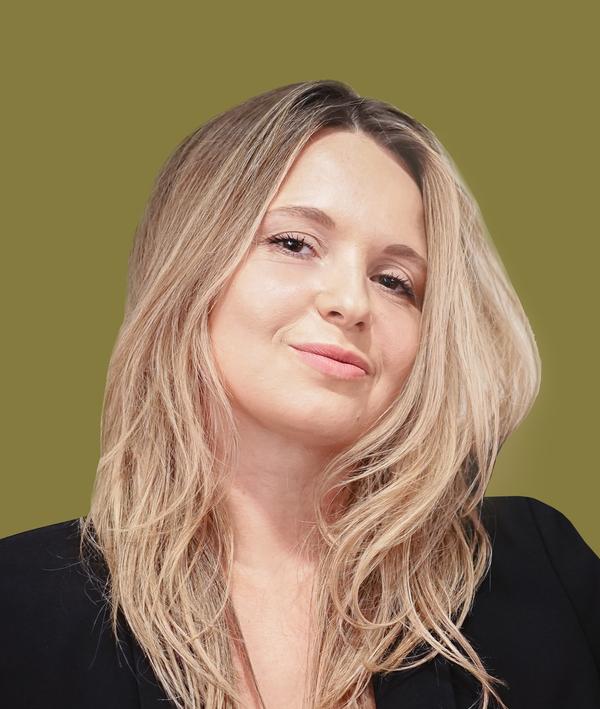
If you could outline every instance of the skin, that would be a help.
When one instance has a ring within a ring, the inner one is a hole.
[[[308,492],[317,472],[332,455],[355,441],[396,396],[410,373],[417,351],[426,274],[402,256],[382,256],[382,250],[391,243],[406,243],[426,260],[427,252],[422,199],[417,185],[398,159],[365,134],[335,129],[322,130],[304,147],[271,203],[250,251],[211,313],[210,328],[216,361],[228,389],[241,437],[241,454],[228,499],[234,525],[235,569],[239,582],[269,598],[297,586],[301,573],[310,575],[311,561],[297,549],[313,521]],[[359,379],[344,380],[330,377],[305,364],[289,343],[330,342],[361,353],[371,365],[371,373]],[[269,216],[269,210],[286,205],[319,207],[335,219],[336,228],[332,230],[302,216]],[[267,238],[287,232],[305,241],[304,246],[268,243]],[[383,274],[408,278],[416,292],[416,301],[409,297],[398,283]]]

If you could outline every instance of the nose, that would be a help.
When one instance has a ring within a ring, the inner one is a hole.
[[[368,286],[364,273],[364,265],[357,262],[350,264],[345,262],[336,266],[330,266],[324,269],[323,282],[316,298],[317,308],[324,319],[334,319],[338,325],[342,324],[346,327],[353,327],[357,325],[363,327],[369,323],[371,318],[371,305]]]

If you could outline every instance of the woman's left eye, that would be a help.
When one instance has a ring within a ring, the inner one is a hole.
[[[400,285],[404,293],[397,293],[400,295],[404,294],[415,300],[415,294],[409,280],[399,275],[391,273],[383,273],[379,276],[384,279],[388,279],[395,282]]]
[[[305,246],[314,251],[314,248],[302,238],[301,239],[288,233],[274,236],[268,238],[267,242],[275,245],[280,249],[295,256],[302,258],[306,258],[309,254],[303,254],[288,248],[284,244],[288,244],[300,249]],[[395,283],[397,285],[387,289],[401,296],[407,296],[415,301],[415,293],[409,280],[395,273],[381,273],[379,277]],[[395,291],[398,284],[401,288],[401,291]]]

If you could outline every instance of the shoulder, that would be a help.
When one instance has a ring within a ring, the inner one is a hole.
[[[527,496],[485,496],[482,503],[482,518],[485,523],[493,528],[499,523],[504,533],[508,531],[507,525],[519,524],[519,529],[535,527],[541,522],[545,524],[549,522],[555,523],[559,521],[571,526],[573,525],[561,511],[547,503],[535,498]]]
[[[33,613],[32,622],[38,609],[43,608],[46,614],[51,610],[46,605],[47,601],[68,598],[71,602],[79,595],[85,584],[86,575],[79,556],[80,517],[13,534],[0,540],[0,603],[4,616],[8,611]],[[79,610],[75,605],[73,612]]]
[[[2,626],[2,642],[1,653],[6,652],[8,642],[11,648],[21,646],[24,652],[39,645],[47,647],[68,635],[92,613],[101,600],[100,588],[88,575],[79,557],[80,517],[21,532],[0,539],[0,618]]]
[[[465,624],[466,633],[512,687],[511,698],[526,696],[533,680],[547,684],[548,706],[554,706],[550,696],[562,686],[575,694],[578,690],[573,683],[573,677],[579,677],[581,686],[589,693],[594,691],[600,697],[600,560],[565,514],[551,505],[535,498],[522,496],[484,497],[480,515],[492,541],[492,554],[487,573],[477,591],[473,606]],[[568,706],[588,706],[574,701]]]
[[[493,544],[490,563],[461,629],[490,672],[507,684],[498,690],[509,707],[594,707],[600,705],[600,560],[564,513],[539,499],[523,496],[492,496],[484,498],[481,507],[481,518]],[[451,669],[458,706],[467,706],[477,694],[477,684],[454,664]]]
[[[55,554],[64,555],[71,555],[75,549],[75,545],[79,543],[80,517],[59,522],[13,534],[0,539],[0,561],[5,569],[8,566],[22,569],[26,560],[28,568],[32,562],[36,567],[39,562],[43,563]]]
[[[600,560],[581,535],[569,518],[561,511],[549,504],[533,497],[521,496],[493,496],[484,498],[481,509],[481,518],[492,539],[493,552],[502,562],[504,554],[509,553],[514,564],[524,560],[531,554],[542,555],[561,579],[570,585],[573,573],[585,567],[591,572],[598,572]]]
[[[550,578],[561,586],[576,610],[600,606],[600,559],[583,538],[577,529],[564,513],[547,503],[535,498],[523,496],[498,496],[484,498],[481,510],[481,517],[492,541],[492,569],[496,568],[500,573],[511,567],[515,572],[521,569],[526,576],[528,569],[535,568],[538,573],[545,572],[544,579]]]
[[[0,559],[1,581],[0,590],[5,601],[18,595],[23,603],[30,594],[39,595],[40,586],[50,586],[63,583],[73,570],[73,564],[77,564],[79,540],[79,518],[76,518],[21,532],[0,539]],[[26,597],[22,597],[20,592],[24,592]]]
[[[0,538],[0,681],[3,697],[10,697],[12,707],[59,707],[59,697],[69,700],[64,705],[97,707],[110,704],[118,687],[126,693],[131,692],[122,668],[130,663],[125,654],[121,657],[110,631],[109,605],[105,602],[103,568],[92,561],[89,567],[80,560],[80,518],[74,518]],[[99,686],[104,686],[109,695],[104,695]]]
[[[490,533],[493,547],[492,569],[496,566],[501,574],[511,567],[514,573],[521,571],[527,578],[529,570],[535,569],[549,590],[554,589],[567,599],[573,611],[589,635],[597,657],[600,658],[600,559],[583,538],[575,526],[564,513],[543,501],[530,497],[513,496],[485,497],[482,508],[482,520]],[[593,626],[596,634],[592,637],[590,631]],[[517,583],[516,575],[512,583]]]

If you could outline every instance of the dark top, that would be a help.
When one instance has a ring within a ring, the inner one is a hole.
[[[488,670],[508,683],[508,690],[499,685],[500,696],[510,709],[600,709],[600,560],[561,512],[536,499],[517,496],[485,497],[481,514],[493,541],[492,565],[478,591],[471,611],[462,628]],[[108,606],[95,585],[87,581],[78,562],[78,519],[74,519],[15,534],[0,540],[0,706],[15,709],[166,709],[173,706],[158,684],[149,663],[123,620],[122,645],[117,648],[110,630]],[[373,678],[377,709],[467,709],[478,706],[479,683],[458,666],[438,657],[416,668]]]

